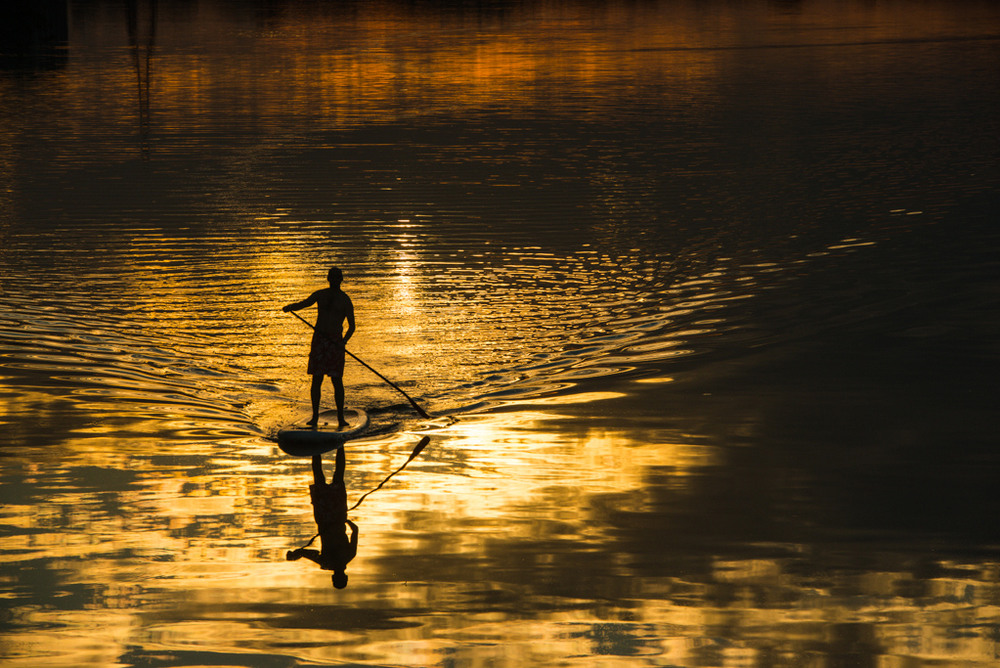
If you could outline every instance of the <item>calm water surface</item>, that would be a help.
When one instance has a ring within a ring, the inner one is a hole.
[[[5,666],[591,665],[762,666],[990,666],[1000,661],[1000,462],[996,381],[999,370],[1000,5],[984,1],[333,3],[52,2],[4,11],[0,61],[0,658]],[[359,320],[352,351],[401,386],[435,417],[422,421],[398,393],[356,363],[346,370],[350,404],[370,409],[374,436],[348,445],[346,482],[360,544],[344,590],[314,563],[284,557],[313,537],[309,460],[284,457],[271,438],[308,409],[308,328],[279,309],[321,287],[330,264],[342,266]]]

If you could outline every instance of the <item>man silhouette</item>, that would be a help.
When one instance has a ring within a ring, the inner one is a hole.
[[[314,333],[312,338],[307,371],[312,377],[310,393],[312,404],[312,418],[308,424],[315,427],[318,423],[323,376],[330,376],[333,385],[340,427],[349,425],[344,417],[345,392],[343,382],[346,344],[355,331],[355,324],[353,303],[347,294],[341,290],[343,275],[339,268],[333,266],[328,273],[329,288],[320,289],[301,301],[286,305],[281,309],[285,312],[295,311],[317,304],[318,312]],[[343,324],[346,319],[348,326],[347,331],[343,332]]]
[[[310,485],[310,494],[314,515],[321,541],[321,550],[307,549],[308,545],[286,553],[286,560],[293,561],[304,557],[319,565],[324,570],[331,570],[333,586],[338,589],[346,587],[348,580],[345,570],[348,563],[356,556],[358,544],[358,528],[347,516],[346,487],[344,481],[345,461],[344,446],[337,449],[335,470],[332,481],[327,485],[323,471],[321,456],[315,455],[312,459],[312,466],[314,474],[314,484]],[[350,528],[351,534],[349,540],[345,532],[345,524]]]

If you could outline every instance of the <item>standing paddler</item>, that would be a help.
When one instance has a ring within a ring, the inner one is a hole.
[[[318,423],[323,377],[328,375],[333,383],[339,423],[341,427],[349,426],[344,416],[345,391],[343,381],[346,345],[355,330],[354,308],[351,299],[340,287],[343,280],[342,270],[333,266],[328,273],[329,288],[320,289],[302,301],[286,305],[282,310],[287,313],[317,304],[318,314],[312,338],[307,371],[312,377],[311,389],[312,417],[308,424],[315,427]],[[344,320],[348,323],[347,331],[343,331]]]

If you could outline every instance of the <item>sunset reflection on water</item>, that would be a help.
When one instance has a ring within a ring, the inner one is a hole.
[[[790,2],[244,3],[69,2],[63,41],[0,49],[0,652],[4,666],[370,665],[988,666],[1000,654],[996,472],[996,154],[1000,17],[993,2]],[[309,458],[288,458],[273,441],[277,430],[307,413],[309,328],[279,309],[321,287],[330,264],[341,267],[359,319],[351,350],[428,409],[427,421],[390,385],[353,362],[346,371],[349,405],[370,411],[372,435],[347,445],[346,488],[360,544],[343,591],[315,563],[285,559],[315,534]]]
[[[302,545],[313,532],[308,496],[308,460],[281,459],[270,447],[186,448],[181,452],[132,452],[127,461],[103,462],[75,449],[85,466],[121,468],[118,481],[103,473],[88,486],[77,469],[71,482],[61,470],[24,469],[22,484],[48,490],[45,496],[5,507],[5,523],[15,519],[27,541],[5,550],[22,564],[58,556],[51,596],[79,598],[79,607],[58,603],[18,609],[16,621],[35,630],[6,638],[26,665],[46,655],[52,665],[138,663],[163,655],[175,663],[204,663],[225,656],[235,665],[256,665],[268,655],[292,653],[302,661],[357,661],[395,664],[568,662],[566,657],[670,658],[683,665],[738,665],[761,658],[820,655],[851,660],[872,651],[917,645],[930,655],[974,661],[993,652],[995,644],[972,630],[995,623],[996,564],[908,557],[885,549],[858,552],[848,544],[765,544],[728,547],[705,525],[703,539],[682,524],[658,523],[662,535],[648,533],[647,518],[695,512],[683,502],[725,457],[717,447],[652,439],[639,443],[628,432],[551,430],[560,416],[545,412],[471,416],[435,435],[423,455],[352,513],[362,534],[348,589],[336,592],[319,568],[282,559],[285,550]],[[403,462],[416,437],[358,443],[349,449],[347,484],[352,503]],[[658,488],[672,490],[669,508],[645,491],[651,470],[659,472]],[[968,635],[938,636],[940,628],[969,629]],[[22,569],[22,587],[43,585]]]

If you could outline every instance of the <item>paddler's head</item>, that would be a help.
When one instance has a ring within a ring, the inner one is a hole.
[[[348,583],[348,576],[346,572],[342,571],[335,571],[332,576],[332,582],[334,587],[338,589],[342,589],[346,587]]]
[[[332,267],[328,273],[328,280],[331,286],[336,287],[342,283],[343,279],[343,274],[341,270],[337,267]]]

